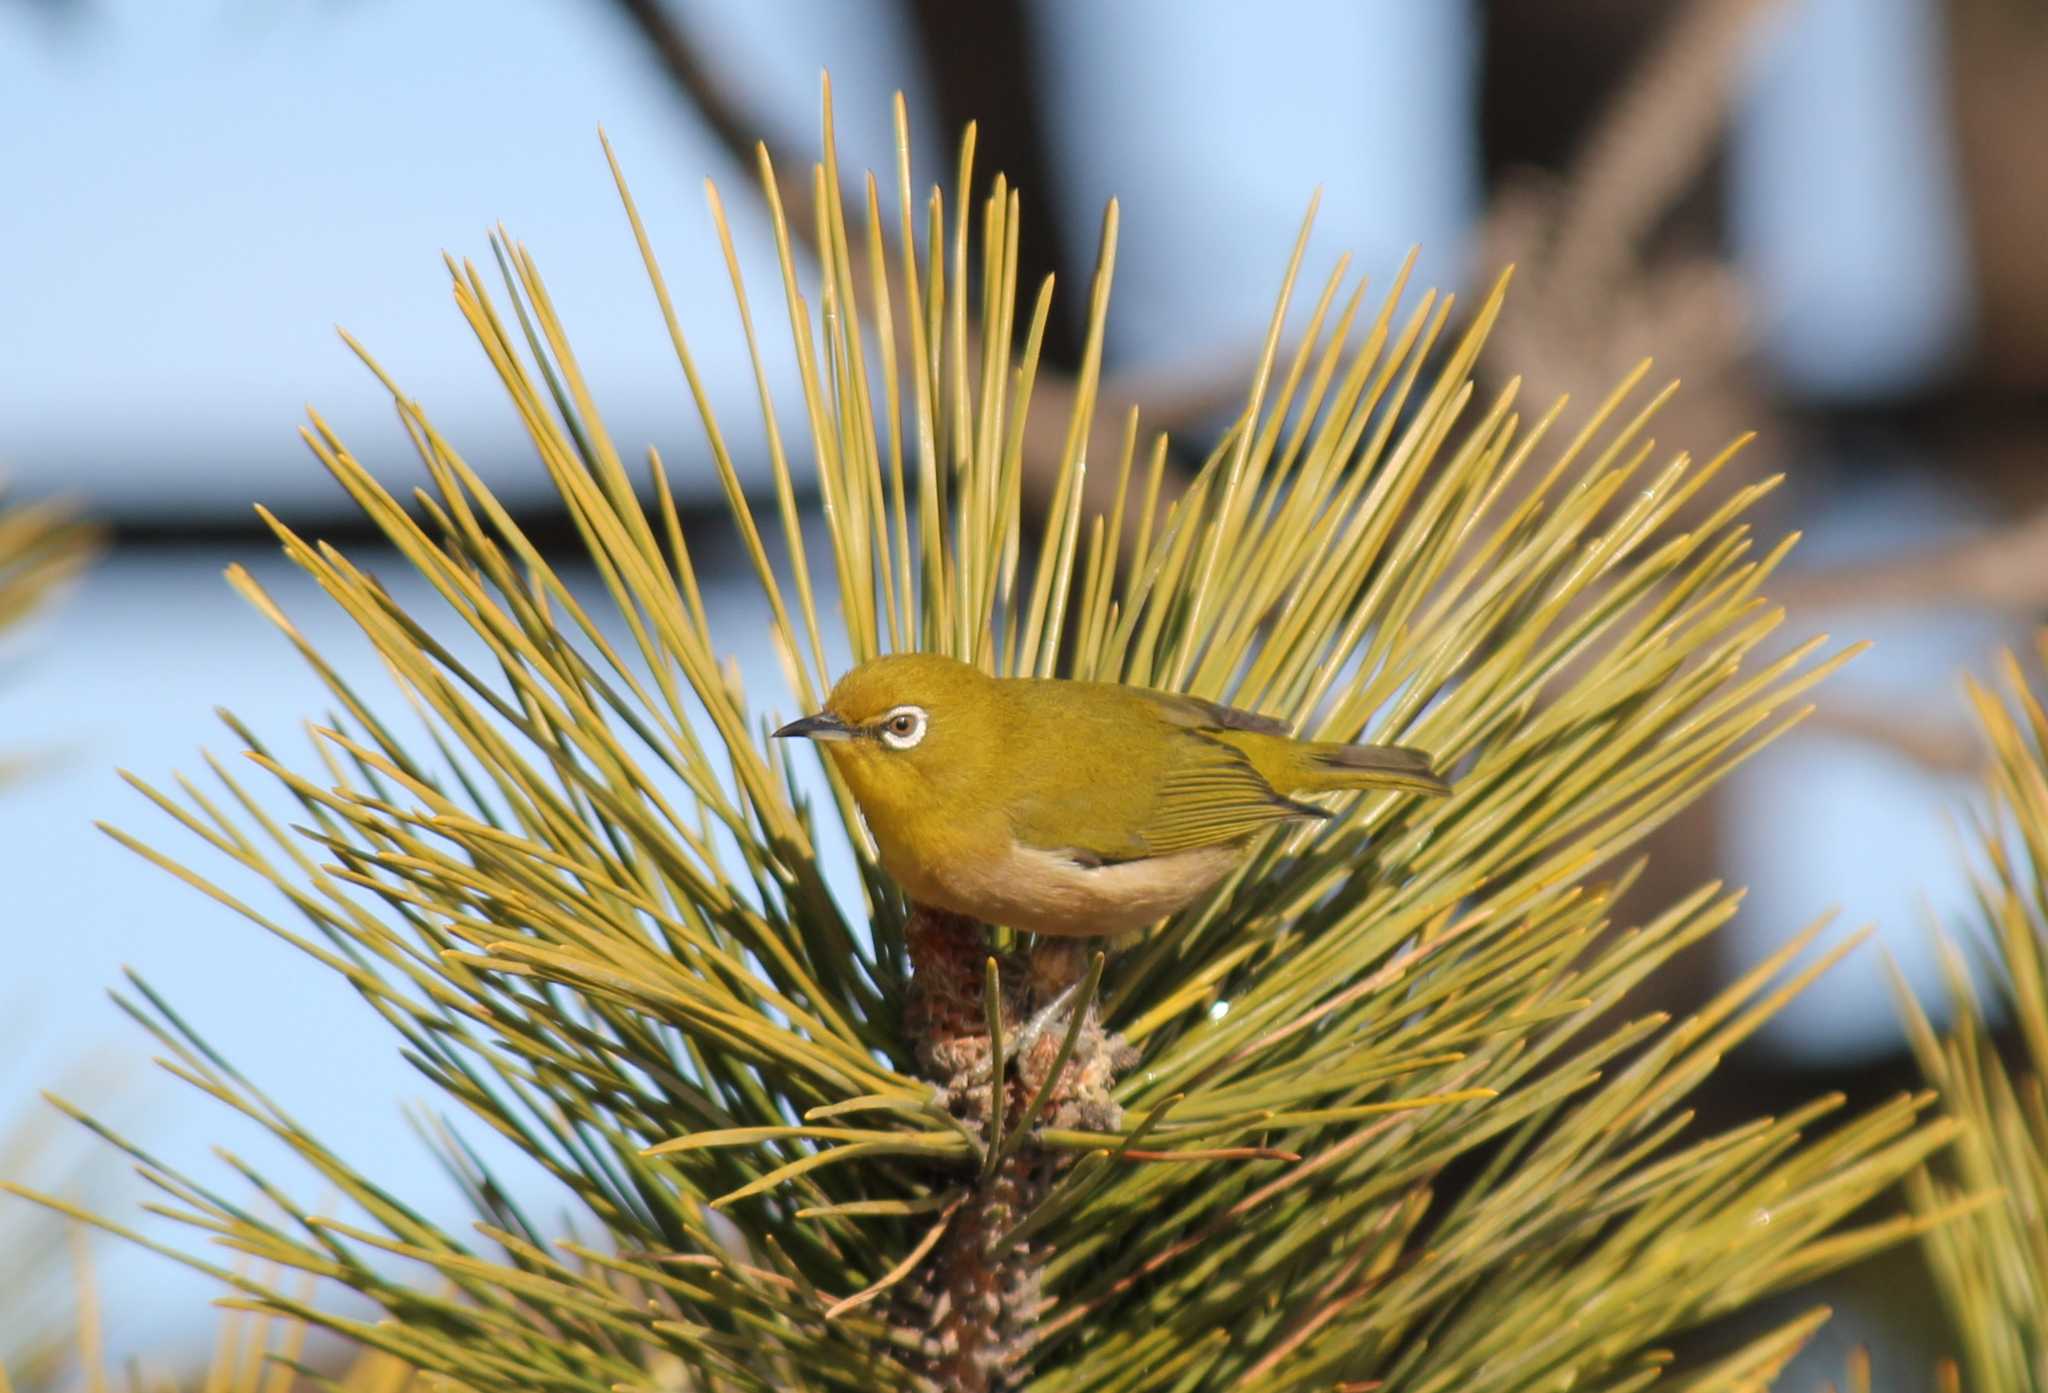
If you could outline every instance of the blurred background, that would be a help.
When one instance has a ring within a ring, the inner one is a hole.
[[[106,818],[184,855],[191,847],[113,771],[164,783],[230,741],[213,714],[220,703],[287,748],[323,695],[283,642],[219,577],[239,560],[343,668],[373,666],[338,614],[279,560],[252,502],[378,565],[366,529],[294,434],[308,402],[394,487],[421,475],[381,387],[334,331],[354,334],[540,536],[573,540],[504,394],[450,302],[441,252],[489,263],[486,233],[500,221],[536,255],[616,438],[659,446],[683,490],[712,602],[752,683],[776,686],[696,421],[597,143],[602,122],[630,178],[723,420],[749,422],[754,392],[701,182],[718,181],[757,301],[776,276],[747,143],[758,134],[800,169],[816,148],[819,69],[832,70],[843,165],[891,169],[890,93],[908,96],[918,184],[950,178],[959,127],[980,121],[978,171],[1004,170],[1023,193],[1022,283],[1059,276],[1046,361],[1074,368],[1103,203],[1121,199],[1122,235],[1107,364],[1116,392],[1177,433],[1187,466],[1237,407],[1302,212],[1322,189],[1310,280],[1349,249],[1381,284],[1419,244],[1418,281],[1470,294],[1512,259],[1519,279],[1485,371],[1589,404],[1641,355],[1686,385],[1657,431],[1661,452],[1711,453],[1743,430],[1762,432],[1738,468],[1789,475],[1761,523],[1806,537],[1777,586],[1789,632],[1878,641],[1827,688],[1824,709],[1661,839],[1652,899],[1717,875],[1752,888],[1739,923],[1662,990],[1683,1006],[1828,909],[1880,937],[1798,1002],[1726,1074],[1729,1117],[1838,1086],[1861,1100],[1913,1085],[1883,966],[1886,952],[1935,998],[1927,921],[1969,914],[1955,819],[1978,759],[1957,676],[2028,635],[2048,596],[2048,268],[2035,234],[2048,219],[2048,5],[2034,0],[1356,0],[1322,3],[867,0],[551,0],[507,7],[477,0],[0,0],[0,469],[19,497],[67,496],[111,531],[111,550],[75,595],[0,651],[0,752],[31,767],[0,799],[1,1129],[55,1078],[176,1161],[202,1156],[226,1120],[141,1064],[142,1039],[103,995],[129,964],[318,1134],[444,1219],[463,1211],[400,1113],[419,1086],[369,1014],[335,977],[119,848],[91,825]],[[1876,1341],[1879,1372],[1918,1389],[1940,1340],[1906,1257],[1832,1294],[1846,1309],[1811,1357],[1832,1371],[1848,1343]],[[206,1284],[130,1249],[101,1257],[111,1349],[164,1351],[204,1341]],[[123,1205],[119,1170],[57,1140],[39,1178]],[[779,401],[799,403],[793,360],[765,324]],[[734,440],[744,477],[766,487],[760,438]]]

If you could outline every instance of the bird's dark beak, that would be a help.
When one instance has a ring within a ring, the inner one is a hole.
[[[821,712],[789,723],[771,733],[774,738],[802,737],[818,741],[841,741],[851,739],[856,731],[830,712]]]

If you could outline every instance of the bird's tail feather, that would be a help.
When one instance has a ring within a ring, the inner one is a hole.
[[[1435,772],[1429,754],[1402,746],[1319,743],[1309,747],[1303,792],[1375,788],[1394,788],[1439,795],[1451,792],[1451,784]]]

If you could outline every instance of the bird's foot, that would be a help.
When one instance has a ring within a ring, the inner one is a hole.
[[[1059,1034],[1064,1035],[1068,1022],[1066,1017],[1081,989],[1083,982],[1075,981],[1066,986],[1032,1015],[1018,1035],[1015,1053],[1019,1058],[1031,1054],[1040,1039],[1057,1025]]]
[[[1068,1024],[1066,1014],[1083,985],[1078,981],[1070,984],[1031,1016],[1014,1038],[1006,1043],[1003,1061],[997,1061],[992,1057],[982,1065],[970,1082],[974,1085],[985,1085],[990,1081],[999,1062],[1006,1066],[1009,1061],[1030,1058],[1041,1040],[1057,1025],[1062,1037]]]

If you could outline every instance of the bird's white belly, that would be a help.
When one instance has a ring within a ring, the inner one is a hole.
[[[1091,866],[1076,860],[1067,852],[1029,847],[1013,842],[1006,856],[952,869],[942,885],[947,908],[997,925],[1051,935],[1076,936],[1112,935],[1141,928],[1185,906],[1236,868],[1246,849],[1239,843],[1212,845],[1156,857]]]

